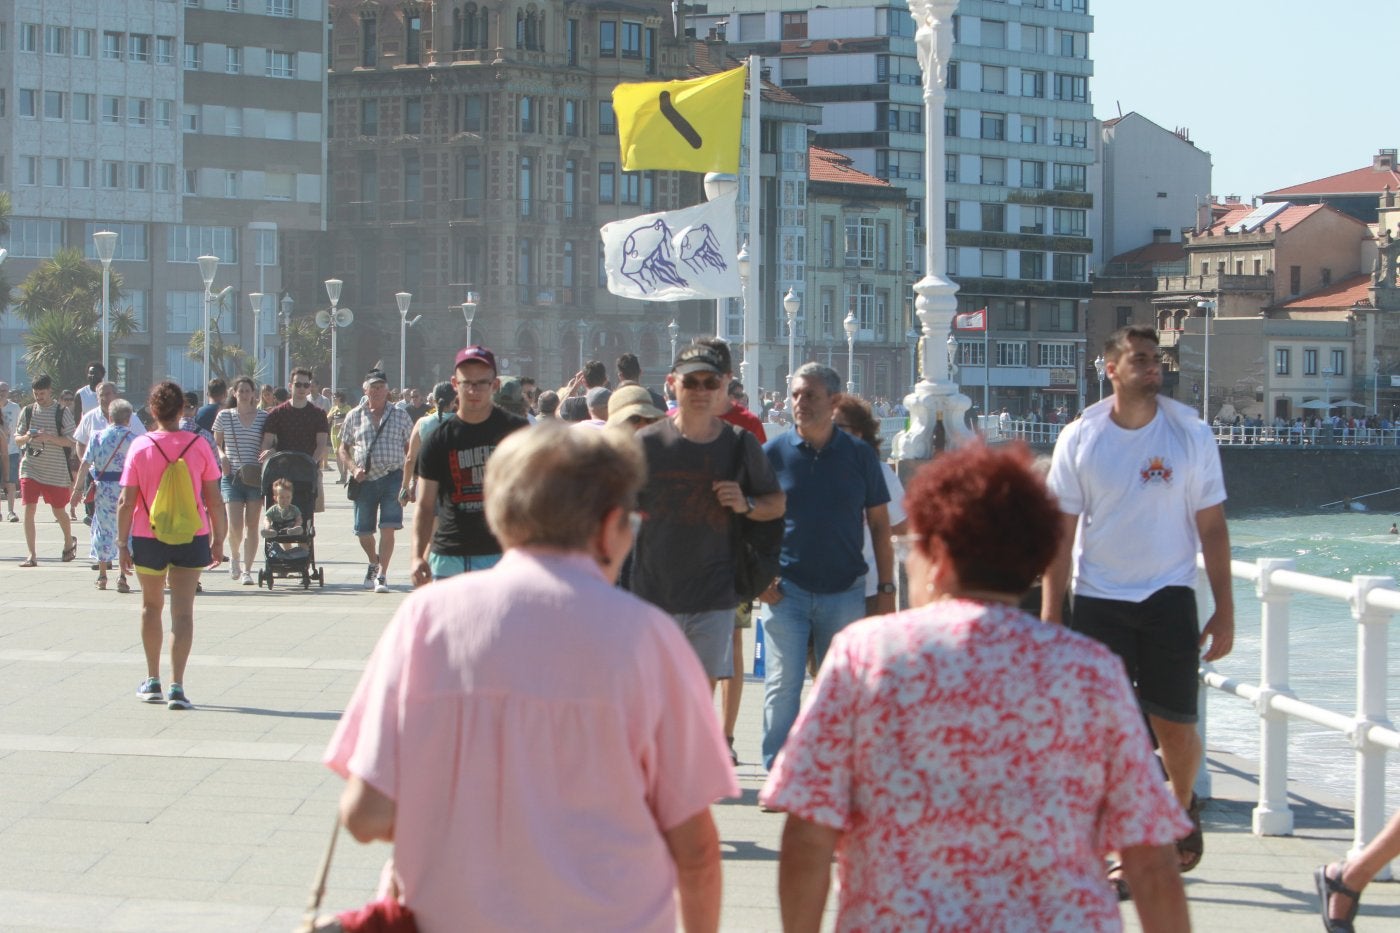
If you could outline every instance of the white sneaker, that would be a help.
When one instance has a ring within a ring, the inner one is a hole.
[[[377,578],[374,588],[374,593],[389,593],[392,591],[387,584],[385,576],[381,575],[377,577]]]
[[[233,559],[230,564],[230,575],[232,580],[236,582],[239,578],[241,573],[240,565],[238,559]]]
[[[251,572],[244,570],[241,575],[241,579],[242,585],[247,586],[254,585],[254,580]]]
[[[372,563],[367,565],[367,571],[364,580],[364,589],[371,590],[375,588],[375,584],[378,573],[378,564]]]

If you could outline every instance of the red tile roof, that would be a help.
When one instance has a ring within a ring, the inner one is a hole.
[[[813,146],[809,148],[809,180],[815,182],[823,182],[884,187],[891,187],[889,181],[868,174],[854,168],[850,157],[829,149]]]
[[[1362,222],[1325,204],[1290,205],[1269,218],[1261,227],[1266,232],[1274,232],[1278,228],[1284,231],[1290,230],[1309,217],[1320,212],[1330,212],[1358,224]],[[1224,236],[1226,228],[1240,223],[1255,209],[1253,205],[1247,204],[1231,205],[1229,209],[1217,217],[1208,229],[1214,236]],[[1203,231],[1193,235],[1198,238],[1205,236],[1207,232]]]
[[[1392,168],[1378,169],[1373,166],[1365,167],[1265,193],[1264,197],[1275,199],[1301,196],[1378,195],[1387,185],[1393,190],[1400,190],[1400,175]]]
[[[1359,304],[1370,305],[1369,289],[1371,285],[1371,276],[1366,273],[1358,273],[1305,295],[1274,305],[1275,309],[1286,310],[1314,311],[1350,308]]]
[[[1150,264],[1181,261],[1185,258],[1184,244],[1180,242],[1153,242],[1113,257],[1109,261],[1110,263],[1137,264]]]

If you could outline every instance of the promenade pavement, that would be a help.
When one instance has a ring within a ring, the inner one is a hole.
[[[341,781],[317,762],[370,650],[406,589],[403,560],[389,572],[394,595],[363,591],[364,564],[339,487],[330,486],[330,508],[320,519],[316,548],[328,580],[323,590],[278,585],[274,591],[232,584],[227,573],[209,572],[196,606],[196,641],[185,684],[196,711],[179,712],[137,702],[133,693],[143,674],[137,596],[95,590],[80,525],[80,560],[63,565],[57,528],[50,518],[39,523],[41,566],[24,570],[22,525],[0,525],[0,930],[292,930],[298,922],[329,833]],[[1248,832],[1255,781],[1246,763],[1212,751],[1215,798],[1205,807],[1207,857],[1187,881],[1196,928],[1284,931],[1320,929],[1310,871],[1346,851],[1350,815],[1333,801],[1300,795],[1295,837],[1259,839]],[[755,806],[764,773],[757,763],[762,685],[749,677],[738,739],[743,799],[714,807],[724,843],[724,930],[777,930],[776,860],[783,818]],[[326,906],[338,910],[368,901],[389,848],[359,845],[343,836],[331,872]],[[1359,930],[1400,928],[1400,885],[1377,883],[1367,890]],[[1138,928],[1129,907],[1128,929]]]

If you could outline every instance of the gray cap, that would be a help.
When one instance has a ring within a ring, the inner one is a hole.
[[[612,393],[608,387],[604,386],[598,386],[588,390],[585,397],[587,407],[591,410],[599,408],[606,410],[610,401]]]

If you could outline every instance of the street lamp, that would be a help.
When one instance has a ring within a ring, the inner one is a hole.
[[[750,385],[749,373],[748,344],[749,337],[748,330],[749,280],[751,269],[751,263],[747,240],[745,240],[737,255],[737,265],[740,278],[744,325],[741,340],[743,351],[743,358],[740,365],[740,379],[746,386]]]
[[[102,288],[102,348],[101,357],[104,374],[109,370],[109,360],[110,268],[114,255],[118,234],[111,231],[98,231],[93,234],[94,247],[103,269]]]
[[[1085,384],[1085,367],[1086,347],[1082,342],[1077,345],[1077,359],[1078,365],[1076,373],[1077,405],[1076,412],[1082,412],[1084,408]]]
[[[260,369],[261,363],[259,352],[260,318],[262,310],[263,293],[257,292],[251,292],[248,296],[253,316],[254,323],[252,344],[255,373]]]
[[[421,315],[416,316],[412,321],[407,320],[407,316],[412,298],[412,294],[405,291],[399,291],[395,296],[401,320],[400,333],[400,374],[401,386],[405,388],[409,385],[406,372],[406,329],[414,324],[420,319]]]
[[[1373,358],[1370,364],[1372,372],[1373,381],[1372,404],[1372,414],[1379,418],[1378,403],[1378,396],[1379,374],[1380,363],[1378,359]]]
[[[1093,362],[1097,374],[1099,385],[1098,401],[1102,401],[1104,394],[1104,383],[1106,362],[1101,353]]]
[[[670,340],[671,358],[673,362],[676,359],[677,351],[677,342],[680,329],[678,324],[674,318],[667,326],[667,330]]]
[[[795,368],[795,331],[800,305],[800,299],[791,286],[783,299],[783,303],[789,328],[788,351],[788,373],[786,382],[789,392],[791,389],[792,374]]]
[[[334,398],[337,386],[338,349],[337,334],[339,327],[339,313],[338,304],[341,296],[343,281],[333,278],[325,280],[324,284],[331,306],[329,325],[331,329],[331,362],[330,385],[332,398]]]
[[[288,292],[280,301],[280,312],[282,320],[282,326],[284,343],[283,362],[283,385],[290,382],[291,358],[290,353],[290,339],[291,335],[290,326],[291,316],[294,306],[294,300]]]
[[[1209,387],[1210,347],[1210,321],[1217,308],[1217,304],[1215,300],[1208,299],[1197,302],[1197,307],[1204,312],[1205,317],[1204,328],[1204,365],[1203,370],[1202,419],[1209,423],[1208,410],[1210,402]]]
[[[579,371],[583,370],[586,358],[589,330],[590,326],[588,321],[581,319],[577,325],[577,329],[579,344],[579,356],[578,361]]]
[[[848,378],[846,384],[847,394],[854,394],[853,364],[854,341],[859,326],[853,311],[849,311],[843,322],[843,327],[847,338],[848,348]]]
[[[1330,421],[1331,411],[1331,397],[1330,387],[1332,378],[1335,373],[1331,368],[1323,370],[1321,374],[1324,380],[1324,391],[1327,404],[1325,419]]]
[[[203,384],[207,387],[210,377],[210,324],[212,293],[212,286],[220,260],[217,256],[206,255],[198,257],[198,263],[205,290],[204,297],[203,322]]]
[[[466,343],[468,346],[472,345],[472,327],[477,309],[478,297],[476,292],[468,291],[466,296],[466,300],[462,303],[461,308],[464,319],[466,330]]]

